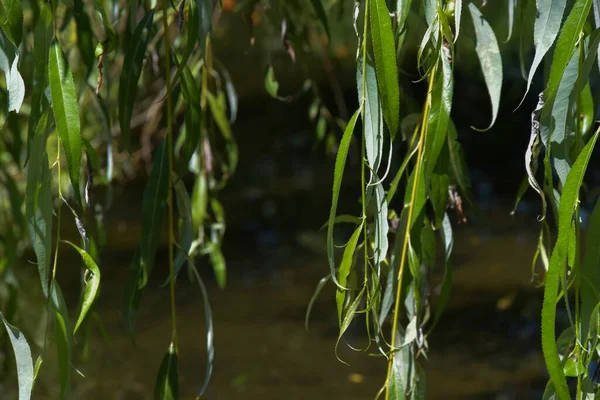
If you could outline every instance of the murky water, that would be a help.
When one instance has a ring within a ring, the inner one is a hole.
[[[229,243],[241,243],[237,248],[229,248],[229,283],[224,291],[216,287],[207,264],[200,264],[201,272],[206,278],[215,324],[215,369],[205,399],[373,399],[384,380],[385,359],[351,351],[342,344],[338,355],[350,366],[338,362],[334,352],[337,330],[333,287],[326,289],[315,304],[308,333],[303,326],[306,307],[318,280],[328,271],[326,257],[313,248],[308,249],[281,238],[272,242],[266,251],[242,241],[255,241],[255,235],[233,232]],[[488,220],[456,227],[453,292],[449,306],[430,339],[428,370],[428,399],[520,399],[539,398],[546,378],[539,342],[539,314],[541,296],[531,283],[530,261],[537,238],[534,215],[523,221],[511,222],[505,210],[494,210]],[[104,321],[109,341],[104,340],[97,325],[93,324],[87,360],[77,359],[75,365],[87,378],[75,375],[73,393],[75,399],[152,399],[155,376],[170,339],[169,295],[167,289],[159,287],[165,272],[160,263],[165,254],[159,254],[159,271],[144,297],[138,319],[138,333],[135,347],[124,332],[121,320],[122,279],[131,254],[124,248],[104,261],[104,288],[96,308]],[[203,308],[200,291],[183,276],[178,283],[178,308],[180,392],[182,399],[193,398],[204,377],[206,348]],[[54,361],[50,354],[33,398],[56,398],[58,386]],[[109,237],[109,246],[116,247],[136,230],[127,224]],[[347,337],[353,346],[366,344],[366,337],[357,329]],[[77,299],[73,289],[71,304]],[[276,238],[282,232],[274,231],[272,235]]]

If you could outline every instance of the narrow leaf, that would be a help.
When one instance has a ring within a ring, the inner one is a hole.
[[[338,279],[339,283],[342,287],[346,286],[348,276],[354,260],[354,256],[360,235],[363,230],[363,224],[361,223],[355,230],[348,242],[344,250],[344,252],[338,273]],[[338,323],[341,328],[343,313],[343,308],[347,292],[339,289],[336,292],[336,302],[338,314]]]
[[[390,132],[391,137],[394,138],[398,130],[399,122],[399,95],[398,72],[396,61],[396,55],[395,44],[391,25],[391,21],[388,9],[385,0],[372,0],[370,3],[370,14],[371,32],[377,77],[377,81],[381,97],[381,106],[383,110],[383,115]]]
[[[43,293],[48,297],[50,271],[52,223],[53,212],[52,197],[52,180],[46,148],[46,143],[49,113],[45,112],[41,117],[36,127],[36,132],[31,143],[31,159],[27,166],[26,202],[26,217],[29,228],[29,237],[36,255],[38,270]]]
[[[19,329],[9,324],[0,311],[0,317],[5,327],[11,343],[17,366],[17,372],[19,392],[19,400],[30,400],[34,379],[34,373],[33,364],[30,347],[25,337]]]
[[[158,147],[154,158],[152,171],[143,195],[142,210],[142,232],[140,248],[140,258],[144,273],[142,286],[144,286],[154,266],[154,261],[160,238],[166,206],[166,202],[169,188],[169,178],[168,180],[169,169],[167,149],[166,143],[163,141]]]
[[[14,111],[18,113],[20,109],[24,99],[25,91],[25,87],[23,79],[19,72],[18,67],[19,56],[17,55],[14,59],[7,81],[8,99],[8,112]]]
[[[123,66],[119,82],[119,122],[125,149],[130,150],[130,123],[133,113],[133,108],[136,100],[138,83],[142,70],[144,58],[150,33],[150,28],[153,22],[154,10],[150,10],[140,22],[134,32],[129,42],[123,62]]]
[[[52,297],[51,301],[54,312],[54,318],[56,341],[58,356],[61,394],[61,400],[67,397],[71,387],[72,349],[72,344],[71,331],[67,307],[61,290],[57,282],[53,280],[52,285]]]
[[[556,319],[556,305],[558,298],[559,279],[567,260],[567,250],[569,246],[569,238],[573,216],[576,208],[583,179],[593,149],[598,137],[597,132],[582,150],[568,176],[560,199],[559,210],[558,238],[550,260],[550,264],[545,281],[544,298],[542,312],[542,347],[546,364],[550,378],[558,396],[562,400],[570,399],[569,392],[560,359],[557,351],[555,327]]]
[[[499,107],[503,75],[503,67],[497,40],[495,35],[491,27],[474,3],[470,3],[469,8],[475,29],[476,41],[476,52],[478,56],[490,98],[492,107],[492,118],[489,127],[482,129],[472,128],[476,130],[483,131],[490,129],[493,126],[497,116]]]
[[[82,146],[80,132],[80,122],[77,95],[71,71],[65,60],[59,43],[56,40],[51,47],[50,51],[49,72],[48,76],[50,84],[53,108],[56,126],[59,138],[65,153],[71,182],[77,203],[82,207],[82,201],[80,191],[80,174]]]
[[[536,5],[537,13],[534,25],[534,33],[535,55],[528,75],[526,92],[523,98],[527,95],[534,77],[536,71],[544,57],[555,41],[559,31],[566,4],[566,0],[537,0]],[[523,24],[527,24],[526,20]]]
[[[101,277],[99,268],[88,253],[72,243],[68,241],[64,241],[74,248],[80,255],[86,267],[92,274],[85,284],[85,289],[83,297],[79,316],[77,319],[73,333],[74,334],[76,333],[79,327],[87,315],[97,295],[100,284],[100,279]]]
[[[334,222],[336,217],[337,207],[345,165],[350,145],[357,119],[360,113],[362,108],[359,108],[354,114],[347,125],[339,147],[335,163],[333,184],[332,203],[330,211],[327,233],[327,240],[328,258],[332,279],[336,286],[342,290],[346,289],[340,285],[335,275],[334,241],[333,236]]]
[[[23,10],[21,0],[1,0],[1,10],[4,12],[0,16],[0,27],[8,39],[15,47],[19,47],[23,34]]]
[[[173,343],[171,343],[167,352],[164,357],[159,369],[158,376],[156,382],[154,398],[156,400],[176,400],[179,398],[178,381],[178,358],[177,351]]]
[[[330,34],[327,15],[322,3],[322,0],[311,0],[311,3],[321,23],[327,34],[327,36],[330,36]]]
[[[44,95],[44,92],[48,84],[48,77],[49,51],[53,35],[53,18],[49,3],[47,3],[41,9],[35,26],[34,37],[34,47],[33,52],[34,62],[33,81],[31,86],[32,90],[31,101],[31,108],[28,131],[28,139],[27,152],[28,158],[31,151],[31,142],[40,117],[48,102]]]

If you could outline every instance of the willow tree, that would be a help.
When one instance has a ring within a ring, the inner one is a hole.
[[[352,5],[337,0],[155,1],[76,0],[44,1],[0,0],[0,68],[3,72],[0,149],[1,285],[14,288],[14,267],[24,242],[33,246],[48,318],[46,337],[54,330],[54,343],[46,340],[34,366],[31,350],[22,332],[10,323],[18,310],[7,306],[0,315],[16,356],[20,398],[28,399],[48,346],[57,346],[62,398],[68,396],[73,369],[73,341],[89,321],[102,282],[98,251],[103,245],[103,215],[109,211],[116,159],[135,157],[139,148],[153,154],[151,171],[143,197],[142,233],[125,288],[123,314],[128,331],[135,336],[135,316],[153,268],[161,231],[167,230],[172,326],[171,342],[157,375],[155,397],[161,399],[178,398],[178,346],[175,296],[177,275],[186,265],[205,294],[204,286],[194,264],[194,256],[208,254],[220,286],[225,286],[225,259],[221,251],[226,217],[218,195],[236,170],[238,151],[231,126],[237,112],[237,97],[227,72],[212,52],[212,28],[222,10],[244,13],[253,22],[261,15],[281,32],[282,46],[296,62],[295,48],[315,45],[315,35],[326,43],[340,16],[349,15],[356,35],[356,82],[358,106],[347,123],[321,101],[318,86],[308,79],[300,94],[282,96],[273,66],[266,69],[265,89],[271,96],[288,102],[299,96],[314,96],[310,114],[318,119],[317,134],[339,131],[327,241],[330,272],[318,288],[330,280],[335,286],[340,340],[357,314],[364,314],[370,343],[387,359],[388,369],[380,393],[387,399],[424,398],[427,339],[442,314],[452,286],[452,225],[465,219],[462,209],[473,203],[464,158],[452,118],[455,55],[478,60],[491,105],[490,125],[472,129],[479,132],[493,127],[498,114],[503,78],[503,63],[497,36],[488,21],[488,3],[457,0],[363,0]],[[590,194],[580,189],[599,132],[594,130],[594,93],[589,81],[598,70],[600,35],[600,5],[593,0],[509,0],[503,4],[509,40],[518,40],[527,96],[537,96],[538,104],[531,112],[531,136],[522,161],[526,174],[517,199],[530,187],[540,196],[540,237],[536,255],[545,267],[541,344],[550,378],[544,398],[595,398],[598,389],[588,366],[598,358],[600,207],[595,207],[586,233],[581,229],[580,201]],[[360,138],[360,212],[356,215],[338,215],[337,208],[346,161],[354,137]],[[60,264],[59,251],[77,251],[83,261],[81,294],[75,321],[71,319],[56,274]],[[407,104],[416,104],[400,81],[399,58],[411,53],[427,90],[419,112],[408,112]],[[138,110],[150,106],[156,107],[156,116],[150,125],[161,140],[154,150],[133,139],[132,132],[140,124]],[[71,213],[81,237],[79,245],[61,240],[61,212]],[[334,257],[334,225],[344,223],[354,227],[340,260]],[[433,296],[426,287],[438,253],[443,254],[445,272],[439,293]],[[211,374],[213,354],[211,310],[206,299],[208,357],[206,378],[197,395],[201,397]],[[571,325],[558,336],[555,325],[562,299]],[[539,79],[542,65],[547,66],[542,93],[531,93]],[[107,199],[93,199],[91,188],[105,185]],[[557,221],[557,238],[553,244],[547,214]],[[181,179],[191,174],[196,184],[189,193]],[[137,101],[143,97],[154,96],[148,104]],[[439,234],[444,248],[434,247]],[[567,376],[576,384],[569,388]]]

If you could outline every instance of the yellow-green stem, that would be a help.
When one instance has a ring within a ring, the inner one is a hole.
[[[170,294],[172,329],[172,343],[176,353],[178,349],[176,312],[175,291],[175,282],[174,259],[174,236],[173,187],[173,152],[172,117],[171,78],[170,62],[171,52],[168,31],[169,26],[168,21],[168,4],[167,0],[163,0],[162,4],[163,10],[163,21],[165,56],[165,78],[167,94],[166,93],[167,111],[167,118],[166,137],[169,169],[168,182],[168,194],[167,198],[168,214],[169,265],[170,285]]]
[[[389,400],[390,397],[389,384],[391,378],[394,360],[396,353],[395,344],[399,318],[402,282],[402,278],[406,262],[408,248],[410,237],[411,224],[419,179],[423,161],[423,155],[427,134],[427,123],[431,98],[431,94],[433,87],[436,71],[435,65],[430,72],[428,90],[421,125],[421,131],[418,144],[418,153],[415,168],[413,184],[411,188],[411,195],[406,222],[399,269],[397,279],[397,286],[395,298],[391,339],[390,345],[391,349],[388,365],[387,375],[385,383],[385,399]]]
[[[364,117],[366,114],[366,70],[368,27],[369,5],[369,0],[365,0],[364,18],[364,22],[362,44],[362,87],[361,102],[363,119],[362,123],[361,156],[361,190],[362,218],[366,221],[363,223],[364,241],[364,283],[369,291],[368,282],[368,232],[366,220],[367,217],[366,212],[366,194],[365,171],[366,146],[365,141],[365,127],[366,123]]]

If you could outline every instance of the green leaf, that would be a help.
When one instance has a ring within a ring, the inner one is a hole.
[[[567,2],[564,0],[537,0],[537,13],[534,25],[534,32],[535,56],[528,74],[526,91],[523,99],[527,95],[534,77],[536,71],[544,57],[553,44],[558,34],[561,24],[562,19]],[[526,25],[528,21],[521,22]]]
[[[327,240],[328,258],[332,279],[336,286],[342,290],[346,289],[339,284],[335,274],[334,242],[333,238],[334,222],[336,217],[337,207],[344,170],[348,153],[356,122],[361,111],[362,107],[359,107],[350,120],[346,127],[341,141],[339,146],[338,153],[336,157],[334,172],[332,196],[332,203],[330,211],[327,232]]]
[[[80,191],[80,174],[82,146],[80,132],[80,122],[77,96],[72,74],[65,61],[59,43],[55,41],[52,45],[50,51],[49,74],[48,76],[50,84],[52,100],[52,104],[58,135],[66,156],[69,173],[70,178],[77,203],[82,207],[82,201]]]
[[[413,208],[410,224],[411,229],[423,209],[426,199],[426,189],[423,168],[421,168],[417,176],[417,169],[412,171],[408,182],[403,204],[405,208],[412,206]],[[415,191],[414,204],[412,201],[412,192]]]
[[[95,0],[96,10],[101,16],[105,32],[107,36],[108,45],[103,49],[107,53],[111,51],[116,48],[118,39],[116,34],[109,19],[105,9],[103,0]]]
[[[77,319],[73,333],[74,334],[76,333],[79,327],[87,315],[97,295],[100,284],[100,280],[101,276],[99,268],[89,254],[85,251],[72,243],[68,241],[64,241],[74,248],[80,255],[86,267],[92,274],[85,284],[85,289],[83,297],[79,316]]]
[[[305,316],[305,328],[308,332],[309,328],[309,321],[312,309],[315,302],[322,290],[325,285],[331,278],[329,274],[324,277],[320,279],[310,300],[308,304],[307,309]]]
[[[179,398],[178,377],[178,359],[177,350],[172,342],[171,343],[168,350],[164,357],[159,369],[158,376],[156,382],[154,398],[156,400],[176,400]]]
[[[125,149],[130,150],[130,124],[133,113],[133,109],[136,99],[138,82],[141,75],[142,69],[148,41],[150,36],[150,28],[153,21],[154,11],[152,8],[144,17],[138,25],[128,43],[123,62],[123,66],[119,82],[119,122]]]
[[[381,106],[383,110],[383,115],[393,140],[398,130],[399,122],[399,95],[398,72],[396,61],[396,55],[395,44],[391,25],[391,21],[388,9],[385,0],[372,0],[370,3],[370,11],[371,35],[376,68],[377,81],[381,98]]]
[[[470,3],[469,8],[475,29],[476,41],[476,52],[479,59],[486,84],[491,101],[492,109],[492,117],[490,125],[486,128],[482,129],[473,127],[473,129],[480,131],[484,131],[488,130],[493,126],[497,116],[499,107],[503,75],[503,70],[502,61],[496,37],[491,27],[474,3]]]
[[[366,76],[362,77],[362,63],[359,59],[357,73],[357,85],[359,97],[359,104],[364,93],[365,99],[362,116],[364,127],[364,137],[367,162],[372,175],[377,174],[381,161],[383,151],[384,131],[383,115],[379,98],[375,70],[372,64],[367,59],[366,68]],[[363,90],[363,80],[365,81],[366,86]]]
[[[403,400],[407,399],[406,392],[408,392],[410,384],[409,381],[411,366],[413,365],[409,347],[406,346],[397,350],[392,362],[392,367],[391,374],[387,383],[386,388],[389,394],[389,398],[395,400]],[[396,343],[404,343],[404,333],[399,331],[401,327],[399,329],[396,333]]]
[[[198,11],[199,17],[199,25],[198,36],[200,47],[204,53],[206,45],[206,36],[212,33],[213,6],[213,2],[205,0],[195,0]]]
[[[388,216],[388,204],[387,204],[385,192],[381,183],[379,183],[374,187],[369,187],[369,189],[373,188],[375,195],[371,198],[375,203],[374,207],[375,211],[374,228],[374,237],[373,241],[374,247],[374,259],[373,261],[376,271],[380,272],[381,263],[383,263],[387,257],[389,245],[388,238],[389,229]]]
[[[560,82],[570,60],[572,55],[576,48],[576,44],[590,11],[592,0],[577,0],[574,5],[564,24],[557,41],[555,49],[547,85],[544,93],[546,98],[546,107],[552,106],[559,87]]]
[[[144,287],[154,266],[155,257],[161,235],[166,206],[166,202],[169,188],[169,167],[167,149],[166,143],[163,141],[158,147],[154,157],[151,174],[143,194],[142,211],[142,233],[140,247],[140,258],[144,273],[142,280]]]
[[[599,134],[595,134],[582,150],[567,178],[560,200],[559,209],[558,238],[550,260],[549,268],[546,275],[542,313],[542,347],[546,364],[550,378],[558,395],[561,400],[571,399],[557,350],[555,330],[556,314],[556,305],[558,298],[559,278],[565,266],[569,244],[569,237],[573,216],[578,203],[579,193],[585,172]]]
[[[201,173],[196,177],[196,181],[193,188],[192,197],[192,223],[195,232],[198,232],[203,226],[207,208],[208,200],[208,186],[206,174]]]
[[[455,25],[455,29],[454,42],[455,40],[455,43],[459,36],[460,31],[460,27],[462,15],[462,10],[463,6],[462,4],[462,0],[454,0],[455,7],[454,16]]]
[[[581,300],[581,311],[580,315],[581,327],[579,331],[581,336],[579,340],[585,341],[587,333],[590,329],[592,312],[600,300],[598,296],[600,292],[600,272],[597,268],[600,262],[600,200],[598,200],[595,206],[590,219],[586,237],[585,246],[586,250],[583,259],[581,271],[581,286],[580,290]]]
[[[273,67],[270,65],[268,65],[265,74],[265,88],[267,92],[270,96],[274,98],[279,99],[278,92],[279,88],[279,84],[275,76]]]
[[[0,27],[3,31],[10,42],[16,47],[20,45],[23,33],[23,10],[21,0],[1,0],[2,11],[4,15],[0,17]]]
[[[54,313],[54,317],[56,341],[58,356],[61,393],[61,400],[67,397],[71,387],[72,349],[72,341],[68,311],[61,289],[56,281],[52,281],[52,295],[51,302]]]
[[[196,150],[200,139],[201,120],[199,88],[188,66],[179,64],[179,66],[182,70],[182,91],[186,103],[185,114],[185,136],[179,159],[180,170],[183,171],[188,165],[189,161]]]
[[[95,68],[95,48],[92,28],[91,26],[90,19],[84,8],[83,0],[75,0],[73,13],[75,18],[77,35],[77,45],[79,49],[81,59],[86,67],[85,77]]]
[[[218,244],[212,244],[211,249],[209,255],[213,269],[219,288],[223,289],[226,284],[226,266],[225,259],[222,253],[221,249]]]
[[[174,187],[175,191],[177,208],[181,222],[180,223],[178,244],[180,245],[174,262],[174,275],[177,276],[188,256],[192,242],[193,231],[191,202],[186,188],[182,180],[178,180]]]
[[[348,276],[354,260],[354,256],[360,235],[363,230],[363,223],[361,223],[355,230],[348,242],[345,248],[341,263],[338,272],[338,279],[339,283],[342,287],[346,286]],[[346,296],[346,291],[338,289],[336,292],[336,301],[338,316],[338,323],[341,328],[342,324],[343,308]]]
[[[44,295],[48,297],[51,256],[51,244],[53,208],[52,201],[52,180],[46,148],[46,144],[49,113],[47,110],[41,117],[37,125],[35,135],[31,143],[31,159],[27,166],[26,202],[26,217],[29,228],[29,237],[36,255],[41,284]]]
[[[431,104],[428,118],[427,139],[425,147],[425,179],[428,180],[431,175],[446,141],[452,105],[453,87],[453,82],[452,67],[449,60],[445,54],[440,56],[442,68],[438,75],[435,85],[431,94]]]
[[[49,3],[47,3],[41,9],[35,26],[33,55],[34,59],[33,80],[31,86],[32,90],[31,99],[31,108],[28,131],[27,160],[31,151],[31,141],[41,115],[46,108],[48,103],[43,93],[48,85],[48,77],[49,51],[53,36],[54,31],[53,22],[53,18]]]
[[[330,36],[330,34],[327,15],[322,3],[322,0],[311,0],[311,3],[321,23],[327,34],[327,36]]]
[[[439,294],[436,304],[436,307],[430,331],[434,328],[442,315],[448,301],[452,284],[453,275],[452,274],[452,267],[450,262],[450,258],[453,248],[453,233],[451,224],[448,215],[444,213],[444,218],[442,224],[442,228],[440,231],[441,237],[444,244],[445,253],[444,262],[444,275],[441,288]]]
[[[19,400],[30,400],[34,379],[34,373],[33,364],[30,347],[25,337],[19,329],[9,324],[1,312],[0,313],[0,317],[5,327],[11,343],[14,353],[17,366],[17,372],[19,392]]]

